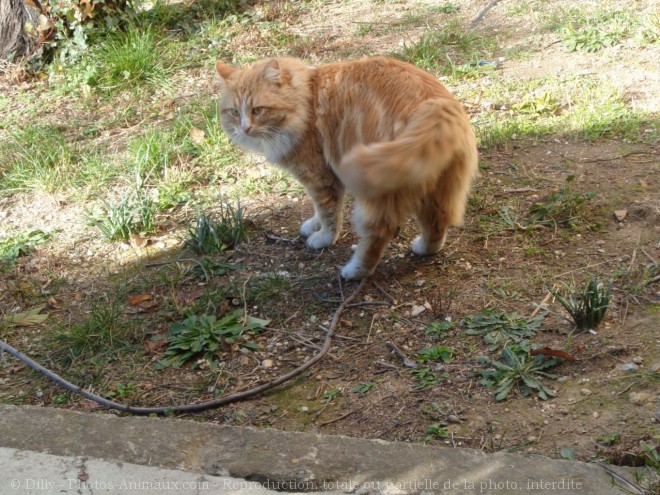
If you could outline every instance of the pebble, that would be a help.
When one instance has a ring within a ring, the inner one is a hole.
[[[451,414],[447,416],[447,421],[450,423],[461,423],[461,421],[459,417],[455,415]]]
[[[618,210],[614,211],[614,215],[617,221],[619,222],[623,222],[623,220],[627,217],[628,213],[627,209],[621,209],[623,210]]]
[[[274,364],[272,359],[264,359],[261,364],[263,368],[267,369],[273,367],[273,363]]]
[[[630,372],[637,371],[639,367],[637,364],[630,362],[632,363],[627,363],[620,366],[620,370],[626,372]]]
[[[593,415],[594,419],[596,419],[600,417],[600,413],[596,411],[594,411],[592,415]]]
[[[641,356],[634,356],[631,361],[636,364],[642,364],[644,360]]]
[[[411,311],[411,316],[414,317],[418,316],[425,311],[426,311],[426,307],[424,306],[420,306],[414,305]]]
[[[658,363],[654,363],[650,368],[651,372],[656,373],[660,372],[660,362],[656,362]]]
[[[589,396],[593,393],[592,392],[590,389],[584,388],[580,390],[580,393],[585,396]]]

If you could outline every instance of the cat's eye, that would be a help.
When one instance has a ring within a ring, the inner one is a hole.
[[[256,116],[261,114],[263,112],[264,108],[264,107],[257,106],[252,108],[252,114]]]
[[[239,110],[235,108],[230,108],[232,109],[229,109],[231,115],[235,117],[238,117],[240,114]]]

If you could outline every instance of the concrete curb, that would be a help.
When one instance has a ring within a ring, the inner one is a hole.
[[[0,405],[0,446],[25,453],[34,452],[87,460],[94,459],[145,467],[145,480],[154,474],[147,469],[175,470],[181,473],[181,479],[201,480],[201,475],[221,485],[208,486],[196,493],[232,493],[230,484],[222,488],[222,478],[229,477],[251,483],[244,488],[294,492],[326,491],[379,494],[410,494],[481,495],[534,494],[617,495],[628,493],[614,485],[611,476],[599,465],[573,461],[554,460],[540,456],[526,456],[504,453],[488,454],[472,449],[457,449],[302,433],[232,427],[168,418],[120,417],[109,414],[86,414],[60,409],[6,406]],[[27,492],[10,489],[6,472],[0,475],[0,494]],[[93,480],[103,481],[103,468],[96,472],[86,471]],[[13,452],[6,456],[10,465],[18,461],[19,453]],[[93,493],[127,493],[123,491],[97,491]],[[29,480],[29,470],[18,478]],[[140,476],[138,468],[132,477]]]

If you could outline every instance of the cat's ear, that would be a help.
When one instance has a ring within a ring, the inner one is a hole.
[[[277,59],[273,59],[267,64],[264,70],[263,75],[264,79],[267,81],[278,85],[282,83],[282,73],[280,65]]]
[[[229,78],[238,70],[230,66],[219,61],[217,61],[215,65],[217,72],[222,79],[226,81]]]

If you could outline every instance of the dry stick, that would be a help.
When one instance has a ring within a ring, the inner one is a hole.
[[[221,398],[196,404],[191,404],[167,407],[134,407],[114,402],[82,389],[42,366],[11,346],[0,340],[0,351],[5,351],[68,390],[108,408],[130,413],[143,415],[154,414],[165,414],[201,411],[248,399],[284,383],[301,374],[323,359],[330,349],[334,333],[339,323],[340,317],[350,301],[356,297],[364,287],[366,279],[364,279],[347,299],[342,302],[335,312],[320,352],[304,363],[290,372],[275,379],[256,387]]]
[[[537,313],[541,311],[543,305],[547,303],[553,295],[552,292],[555,288],[555,287],[554,283],[552,287],[548,292],[548,293],[543,300],[539,303],[531,314],[529,318],[534,318],[537,314]]]
[[[642,248],[640,246],[640,249],[649,259],[653,264],[658,264],[658,262],[649,254]]]
[[[471,23],[470,22],[469,29],[471,30],[475,28],[477,24],[479,24],[488,11],[497,4],[501,0],[493,0],[492,2],[487,5]]]
[[[354,409],[345,414],[341,416],[318,424],[319,427],[325,426],[339,421],[353,414],[358,410]]]

